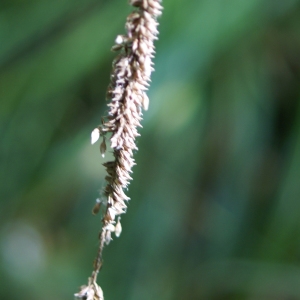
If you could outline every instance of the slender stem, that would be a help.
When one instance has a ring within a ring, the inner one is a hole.
[[[95,259],[94,262],[94,269],[91,276],[93,282],[96,282],[98,274],[103,264],[103,261],[102,256],[105,240],[106,229],[102,228],[101,235],[99,235],[99,241],[100,241],[97,254]]]

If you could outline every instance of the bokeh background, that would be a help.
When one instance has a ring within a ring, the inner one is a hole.
[[[300,88],[300,0],[164,0],[164,11],[160,21],[160,34],[149,96],[151,101],[149,109],[144,115],[132,181],[128,193],[131,198],[127,214],[122,216],[123,232],[120,238],[113,241],[104,251],[104,266],[98,281],[104,291],[105,299],[140,300],[212,299],[283,300],[300,299],[300,114],[299,106]],[[0,299],[56,300],[71,299],[80,286],[87,283],[97,249],[101,218],[91,215],[91,210],[104,184],[104,159],[99,155],[99,144],[90,146],[90,132],[98,125],[106,110],[105,94],[114,53],[110,52],[116,35],[124,33],[125,18],[131,9],[124,0],[1,0],[0,8]]]

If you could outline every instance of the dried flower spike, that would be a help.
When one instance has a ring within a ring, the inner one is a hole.
[[[96,200],[96,204],[94,206],[92,210],[92,213],[95,215],[99,213],[101,206],[102,202],[98,197]]]
[[[142,119],[142,109],[147,110],[149,105],[149,99],[145,92],[148,88],[153,65],[152,60],[154,53],[154,42],[157,38],[158,31],[157,28],[158,24],[156,20],[161,14],[162,9],[161,0],[129,0],[129,3],[136,8],[127,18],[125,26],[126,34],[117,36],[112,51],[119,51],[119,55],[115,58],[111,75],[111,80],[107,90],[107,100],[111,100],[108,106],[108,115],[102,119],[101,131],[97,127],[92,133],[91,140],[93,145],[103,133],[110,134],[110,146],[113,151],[114,160],[103,164],[108,174],[105,178],[107,182],[103,195],[107,200],[107,206],[102,220],[103,226],[99,236],[100,242],[97,256],[94,262],[94,270],[91,278],[91,282],[95,283],[99,271],[102,265],[102,253],[105,244],[109,244],[111,240],[111,233],[114,232],[117,237],[120,236],[122,229],[119,216],[126,211],[126,202],[130,198],[123,192],[127,188],[131,179],[132,168],[135,164],[133,156],[133,152],[138,149],[135,143],[135,139],[139,134],[137,128],[142,127],[140,123]],[[85,287],[78,295],[85,299],[92,298],[87,292]],[[106,144],[103,136],[103,141],[100,146],[100,151],[103,157],[106,150]],[[93,300],[100,299],[94,296]],[[94,293],[96,293],[94,286],[93,288]],[[115,222],[116,217],[119,220]]]

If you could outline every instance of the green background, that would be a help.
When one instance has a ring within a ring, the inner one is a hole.
[[[155,70],[149,92],[150,102],[137,143],[138,147],[132,182],[127,193],[131,198],[127,213],[122,217],[123,233],[104,249],[104,265],[98,280],[107,300],[245,299],[250,300],[289,300],[300,299],[300,85],[300,0],[163,0],[164,11],[160,20],[160,34],[156,46]],[[101,216],[92,216],[91,210],[104,184],[104,159],[100,156],[99,143],[90,146],[90,133],[101,121],[107,110],[105,96],[114,54],[109,51],[117,34],[123,34],[126,17],[131,9],[124,0],[1,0],[0,6],[0,299],[56,300],[71,299],[80,286],[87,283],[97,249]]]

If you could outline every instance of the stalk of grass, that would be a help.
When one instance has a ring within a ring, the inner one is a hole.
[[[88,285],[82,286],[80,292],[75,294],[77,298],[89,300],[104,300],[102,289],[96,284],[97,276],[102,266],[102,255],[104,246],[110,244],[112,232],[118,237],[121,233],[120,215],[126,212],[126,202],[129,198],[124,192],[131,179],[132,168],[135,164],[132,151],[137,150],[135,140],[139,134],[137,128],[141,127],[142,109],[147,110],[149,105],[149,99],[145,92],[149,86],[150,76],[153,70],[154,42],[158,34],[156,18],[161,15],[162,7],[159,0],[130,0],[130,4],[136,8],[128,17],[125,25],[126,35],[118,35],[111,50],[119,52],[113,63],[110,84],[107,91],[108,109],[108,115],[102,118],[102,124],[92,131],[92,145],[101,137],[100,151],[103,157],[105,155],[107,135],[110,135],[110,146],[113,150],[114,160],[104,163],[107,173],[105,179],[107,183],[102,195],[96,202],[93,213],[99,213],[101,205],[105,207],[102,220],[102,230],[99,235],[99,246],[92,274],[88,281]]]

